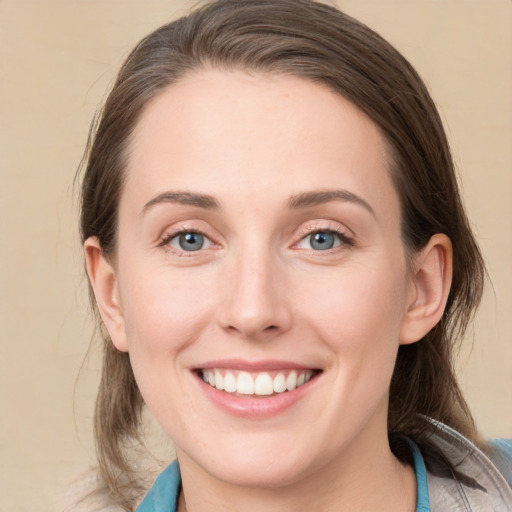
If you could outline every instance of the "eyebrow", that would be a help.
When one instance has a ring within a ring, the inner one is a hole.
[[[288,207],[291,209],[300,209],[317,206],[332,201],[338,201],[354,203],[363,207],[375,217],[375,212],[368,202],[359,196],[347,190],[319,190],[315,191],[304,192],[291,196],[288,201]],[[216,198],[211,195],[184,191],[167,191],[156,196],[145,204],[142,210],[143,214],[158,204],[167,203],[175,203],[193,206],[209,210],[216,210],[220,209],[220,204]]]
[[[354,203],[363,207],[375,217],[375,212],[368,202],[359,196],[347,190],[320,190],[316,191],[304,192],[291,196],[288,202],[289,209],[301,209],[316,206],[333,201],[338,201]]]
[[[219,202],[212,196],[205,194],[182,191],[168,191],[158,195],[146,203],[142,209],[142,214],[146,213],[150,209],[159,204],[166,203],[175,203],[193,206],[209,210],[216,210],[220,208]]]

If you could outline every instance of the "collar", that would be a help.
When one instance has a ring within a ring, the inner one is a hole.
[[[165,469],[157,478],[153,486],[149,491],[135,512],[175,512],[177,508],[177,502],[181,485],[181,477],[177,459],[172,464]]]

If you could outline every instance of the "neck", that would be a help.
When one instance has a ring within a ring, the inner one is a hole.
[[[413,469],[400,463],[391,452],[386,436],[384,444],[365,445],[365,454],[358,451],[346,454],[285,485],[279,485],[274,487],[251,485],[236,485],[218,479],[205,471],[177,450],[182,472],[183,492],[180,497],[178,512],[200,512],[206,510],[213,512],[221,511],[226,512],[295,512],[299,510],[314,510],[318,512],[366,512],[370,510],[378,510],[382,512],[414,512],[416,501],[416,482]]]

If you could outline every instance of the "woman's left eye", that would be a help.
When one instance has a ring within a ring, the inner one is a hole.
[[[176,234],[168,238],[164,242],[165,244],[181,251],[192,252],[211,247],[212,243],[210,239],[201,233],[192,231],[185,231]]]
[[[324,251],[338,247],[344,243],[348,243],[348,239],[341,234],[334,231],[326,230],[321,231],[316,231],[303,238],[297,245],[298,248],[307,249],[311,249],[315,251]]]

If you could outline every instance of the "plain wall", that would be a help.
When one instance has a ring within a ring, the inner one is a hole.
[[[97,343],[86,357],[93,331],[77,231],[77,204],[73,178],[85,144],[90,121],[128,50],[148,31],[186,11],[194,2],[145,0],[134,1],[98,0],[0,0],[0,345],[0,512],[58,510],[52,503],[71,481],[95,461],[90,425],[100,362]],[[487,436],[512,436],[512,58],[512,2],[508,0],[345,0],[337,3],[381,33],[409,58],[425,79],[441,111],[453,149],[470,218],[486,258],[492,282],[459,361],[459,377],[482,431]]]

